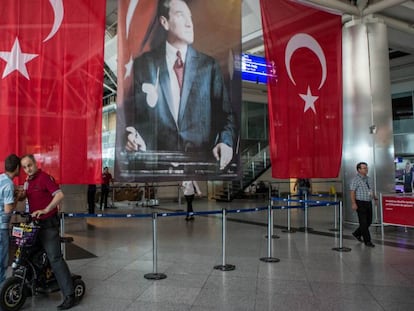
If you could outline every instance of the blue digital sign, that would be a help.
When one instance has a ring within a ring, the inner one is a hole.
[[[277,78],[275,66],[274,64],[267,64],[267,63],[264,57],[246,54],[242,54],[241,64],[242,72],[242,80],[247,81],[264,84],[267,84],[268,80]]]

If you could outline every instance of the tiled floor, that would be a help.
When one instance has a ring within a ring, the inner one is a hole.
[[[272,240],[272,256],[281,259],[276,263],[268,263],[258,260],[268,255],[266,211],[228,214],[226,225],[226,250],[225,263],[235,265],[235,270],[222,272],[213,268],[223,263],[222,248],[222,224],[220,215],[210,215],[196,216],[194,221],[186,222],[183,217],[160,217],[157,221],[157,273],[163,273],[168,277],[162,280],[148,280],[143,275],[154,272],[153,259],[152,222],[150,218],[89,218],[87,231],[74,231],[67,233],[75,238],[75,245],[97,256],[90,258],[68,260],[72,272],[81,274],[88,288],[84,300],[72,310],[117,310],[203,311],[212,310],[258,311],[267,310],[362,310],[366,311],[375,310],[399,311],[414,310],[414,229],[387,228],[383,242],[379,227],[370,228],[376,248],[367,248],[351,236],[352,225],[345,226],[343,246],[351,248],[351,252],[339,252],[331,249],[339,244],[337,235],[328,229],[333,227],[333,207],[320,207],[309,210],[308,223],[314,232],[283,233],[281,229],[286,226],[286,211],[276,211],[274,215],[275,232],[280,238]],[[218,210],[225,206],[230,210],[265,206],[266,202],[236,200],[231,203],[218,203],[202,199],[195,202],[196,211]],[[173,212],[178,209],[177,203],[163,202],[156,208],[143,208],[122,202],[104,213],[130,213]],[[54,310],[61,300],[60,293],[45,297],[34,297],[27,301],[23,310]],[[295,208],[292,212],[292,227],[301,227],[303,223],[303,211]]]

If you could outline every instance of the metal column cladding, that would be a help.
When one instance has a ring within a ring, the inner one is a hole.
[[[394,183],[394,150],[389,66],[387,32],[386,24],[378,20],[366,19],[362,20],[354,20],[346,24],[343,29],[343,150],[342,168],[344,185],[344,221],[357,222],[357,215],[352,211],[349,193],[349,185],[352,179],[356,174],[356,163],[363,161],[368,163],[369,171],[368,175],[373,179],[376,192],[392,192]],[[373,218],[373,223],[381,221],[378,209],[374,209]]]

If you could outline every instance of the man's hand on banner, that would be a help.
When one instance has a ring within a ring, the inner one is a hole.
[[[213,149],[213,154],[217,161],[219,160],[220,162],[220,169],[222,170],[229,164],[232,159],[233,155],[233,148],[224,143],[218,143]]]
[[[129,151],[146,151],[146,146],[145,142],[141,136],[134,127],[127,127],[126,130],[128,132],[126,148]]]
[[[147,103],[149,107],[154,108],[158,100],[158,90],[159,68],[157,71],[157,75],[156,79],[155,84],[147,83],[143,83],[142,86],[142,91],[146,93],[147,94],[146,97]]]

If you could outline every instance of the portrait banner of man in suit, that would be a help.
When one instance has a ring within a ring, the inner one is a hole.
[[[226,180],[237,178],[240,172],[239,133],[241,98],[241,77],[239,61],[241,53],[241,1],[199,0],[120,0],[119,4],[118,41],[118,82],[116,143],[115,154],[115,179],[120,181],[177,180],[197,177],[197,179]]]

